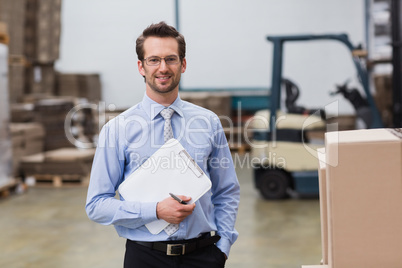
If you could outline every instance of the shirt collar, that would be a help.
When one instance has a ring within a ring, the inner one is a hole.
[[[156,102],[147,96],[145,92],[142,102],[142,106],[144,110],[152,121],[158,115],[163,109],[168,108]],[[178,96],[174,102],[169,106],[168,107],[172,108],[179,116],[183,117],[182,106],[183,108],[183,102],[180,98],[180,96]]]

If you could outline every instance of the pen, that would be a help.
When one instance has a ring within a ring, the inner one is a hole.
[[[177,201],[182,204],[186,204],[188,203],[184,201],[174,194],[173,193],[169,193],[171,197],[175,199]]]

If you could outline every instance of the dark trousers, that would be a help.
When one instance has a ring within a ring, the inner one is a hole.
[[[126,245],[126,249],[124,263],[124,268],[153,268],[151,267],[159,268],[163,267],[170,268],[221,268],[225,266],[225,255],[213,244],[204,248],[200,248],[195,251],[185,255],[175,256],[167,256],[166,253],[155,250],[138,244],[127,239]]]

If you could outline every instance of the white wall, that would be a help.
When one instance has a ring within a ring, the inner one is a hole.
[[[188,67],[182,81],[182,87],[190,88],[269,87],[271,76],[272,46],[266,39],[267,35],[336,33],[347,32],[354,45],[364,41],[364,1],[332,0],[220,0],[185,1],[180,0],[180,29],[186,38]],[[129,107],[142,99],[144,88],[143,78],[138,74],[135,47],[135,40],[147,25],[163,20],[172,25],[175,23],[174,0],[114,0],[63,0],[62,21],[61,56],[56,66],[61,72],[99,72],[102,76],[104,100],[109,104],[113,103],[119,107]],[[285,52],[284,74],[295,81],[302,89],[300,103],[310,106],[318,106],[333,100],[328,95],[328,91],[334,88],[335,83],[340,84],[350,77],[357,84],[356,73],[351,60],[350,54],[344,46],[339,43],[328,41],[295,43],[286,46]],[[353,111],[347,102],[341,98],[341,111]]]

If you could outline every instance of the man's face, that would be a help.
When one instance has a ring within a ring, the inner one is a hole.
[[[184,73],[186,68],[186,61],[184,58],[183,61],[173,65],[168,65],[163,59],[158,66],[150,66],[144,61],[138,61],[138,67],[141,75],[145,76],[147,92],[152,89],[153,93],[162,94],[168,93],[174,91],[178,91],[178,87],[181,76],[181,73]],[[144,43],[144,57],[145,59],[152,56],[157,56],[163,58],[174,55],[178,57],[179,56],[178,49],[178,42],[173,38],[148,37]]]

